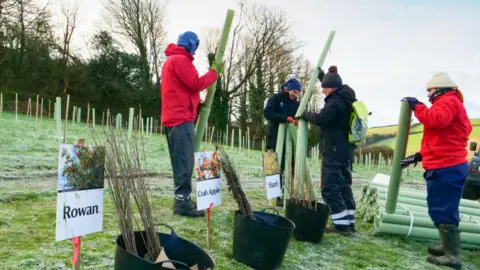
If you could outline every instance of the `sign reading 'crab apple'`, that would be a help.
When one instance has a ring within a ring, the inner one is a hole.
[[[197,201],[197,210],[203,210],[209,208],[211,203],[216,206],[221,204],[221,190],[220,167],[220,160],[218,152],[199,152],[195,154],[195,167],[197,182],[196,181]]]
[[[58,180],[57,191],[56,237],[56,242],[88,234],[102,231],[103,225],[104,174],[104,167],[105,151],[103,147],[95,147],[79,145],[61,144],[59,152]]]

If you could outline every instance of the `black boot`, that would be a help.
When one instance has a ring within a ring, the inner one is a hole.
[[[432,247],[428,247],[428,253],[434,256],[440,257],[438,256],[444,256],[446,253],[445,249],[444,236],[444,225],[442,224],[441,223],[438,227],[439,234],[440,238],[440,245],[438,246]]]
[[[283,207],[283,199],[281,197],[277,197],[276,200],[276,206],[281,207]]]
[[[175,199],[173,213],[179,215],[190,217],[201,217],[205,216],[205,212],[202,210],[198,211],[196,203],[192,200],[191,199],[185,200],[181,200]]]
[[[350,226],[350,230],[353,234],[354,233],[356,232],[355,227],[355,223],[351,223]]]
[[[453,269],[462,269],[462,262],[460,258],[461,241],[460,237],[460,233],[456,225],[448,224],[444,224],[444,235],[445,255],[437,257],[430,255],[427,259],[428,262],[437,265],[445,266],[449,267]]]

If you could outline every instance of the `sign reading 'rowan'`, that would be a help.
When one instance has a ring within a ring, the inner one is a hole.
[[[81,145],[77,145],[61,144],[59,154],[58,184],[57,189],[56,241],[60,241],[97,232],[103,231],[103,210],[104,188],[104,149],[99,147],[89,147]]]

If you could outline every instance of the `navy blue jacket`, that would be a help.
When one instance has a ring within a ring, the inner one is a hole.
[[[355,91],[347,85],[343,85],[342,87],[335,90],[328,96],[324,99],[325,103],[324,107],[317,113],[309,112],[305,111],[304,116],[305,120],[320,127],[320,150],[323,156],[327,156],[340,161],[353,161],[353,153],[355,146],[349,143],[348,139],[350,124],[350,120],[352,109],[352,104],[356,99]]]
[[[287,117],[290,116],[294,118],[296,113],[299,106],[299,100],[290,100],[288,92],[283,92],[281,93],[277,93],[271,96],[267,101],[264,111],[264,116],[268,121],[268,128],[267,135],[266,148],[275,151],[279,123],[287,123]]]

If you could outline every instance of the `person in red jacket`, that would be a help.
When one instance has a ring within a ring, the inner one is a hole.
[[[424,177],[427,183],[427,202],[429,214],[440,235],[440,246],[427,248],[429,254],[427,261],[433,264],[447,266],[454,268],[461,268],[460,250],[461,244],[458,227],[459,223],[459,204],[464,184],[469,172],[467,160],[467,144],[472,128],[470,121],[463,103],[463,95],[455,83],[446,72],[439,72],[433,76],[426,86],[429,99],[432,104],[431,109],[412,97],[405,97],[415,115],[424,126],[423,136],[420,151],[402,160],[401,165],[403,169],[412,164],[422,161],[422,166],[425,170]]]
[[[196,204],[191,198],[192,185],[191,181],[194,165],[194,121],[196,120],[197,110],[200,99],[199,93],[214,83],[217,79],[220,72],[220,67],[214,67],[201,77],[193,64],[194,56],[200,42],[196,34],[190,31],[187,31],[179,36],[177,44],[169,44],[165,50],[165,54],[168,58],[164,63],[162,69],[161,95],[162,99],[161,116],[162,123],[165,127],[166,135],[173,172],[175,191],[175,200],[173,213],[193,217],[204,216],[204,211],[197,211]]]

